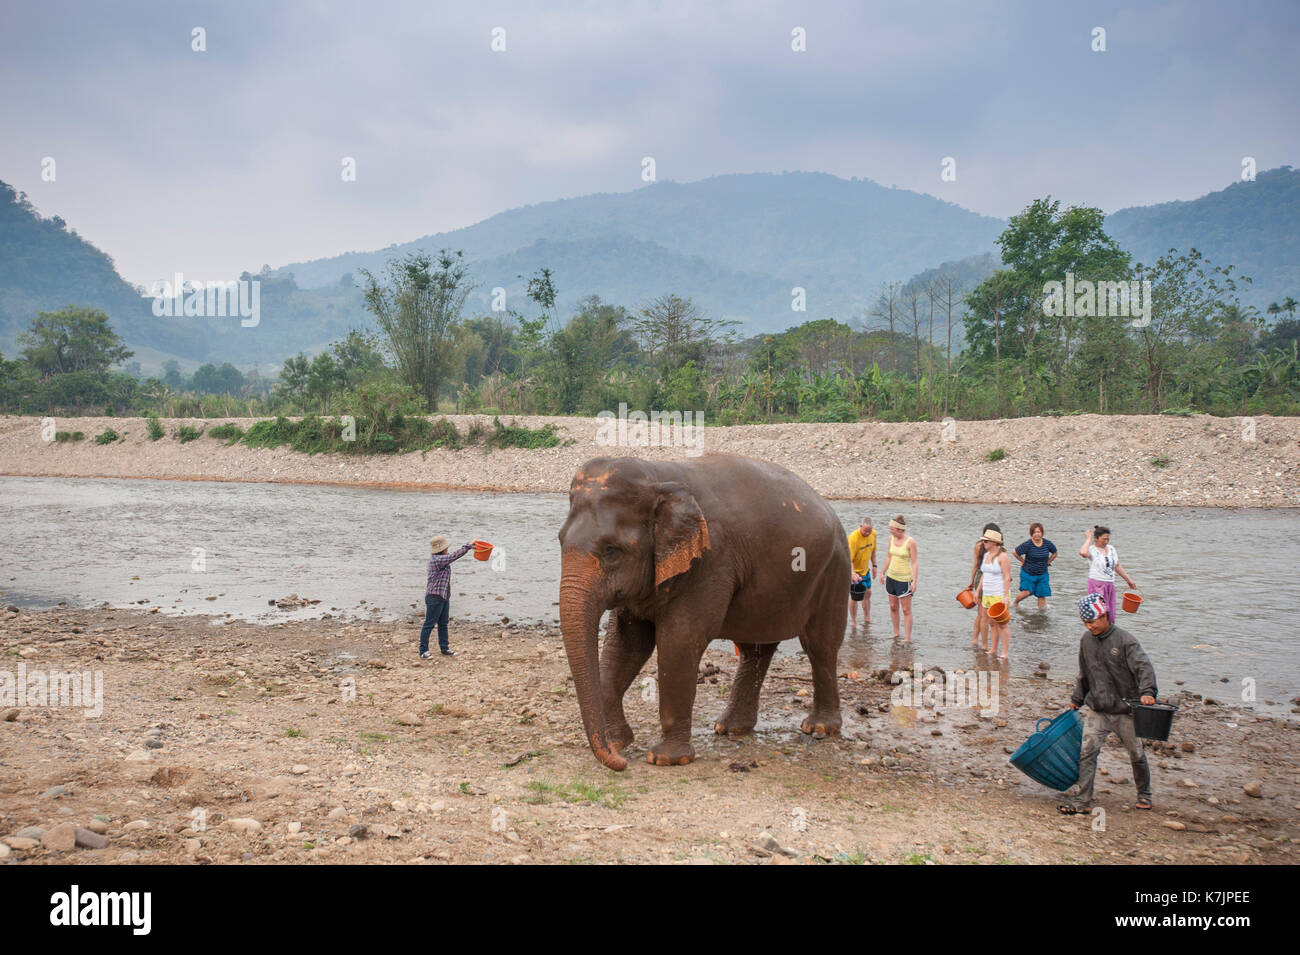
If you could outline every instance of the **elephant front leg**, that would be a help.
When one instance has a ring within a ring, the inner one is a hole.
[[[690,740],[692,717],[699,663],[707,642],[698,643],[690,640],[673,640],[667,637],[661,625],[657,641],[660,715],[663,735],[661,740],[653,745],[647,753],[647,762],[656,765],[686,765],[694,760],[695,752]]]
[[[729,705],[726,711],[716,722],[714,728],[716,733],[734,735],[752,732],[757,721],[760,691],[777,644],[753,644],[739,643],[741,658],[731,689]]]
[[[601,654],[601,685],[608,737],[611,745],[617,752],[633,742],[634,734],[626,718],[623,703],[626,692],[654,649],[654,625],[649,621],[634,618],[625,612],[619,612],[611,623]]]

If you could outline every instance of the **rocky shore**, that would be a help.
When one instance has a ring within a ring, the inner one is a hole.
[[[182,445],[174,435],[181,424],[201,428],[231,420],[247,429],[256,419],[171,419],[163,421],[167,437],[151,442],[142,418],[58,418],[57,430],[84,433],[81,441],[43,441],[41,417],[0,417],[0,475],[319,483],[370,486],[564,492],[580,463],[601,453],[675,459],[696,452],[731,452],[762,458],[790,467],[824,495],[831,498],[1074,505],[1132,505],[1258,507],[1300,507],[1300,418],[1243,418],[1079,415],[1072,416],[941,423],[784,424],[704,428],[688,431],[647,429],[644,445],[634,425],[626,431],[626,444],[607,446],[596,418],[506,417],[532,428],[555,423],[566,445],[536,450],[434,450],[397,455],[305,455],[286,449],[250,449],[204,436]],[[93,438],[111,426],[124,440],[97,446]],[[448,416],[464,433],[475,416]]]
[[[1293,864],[1300,860],[1300,721],[1182,693],[1170,743],[1152,747],[1156,810],[1135,811],[1127,755],[1114,739],[1101,754],[1097,801],[1105,817],[1061,817],[1054,810],[1061,798],[1008,766],[1007,755],[1068,698],[1070,673],[1019,679],[1000,671],[995,705],[912,706],[891,699],[890,670],[912,670],[925,662],[897,647],[889,671],[840,673],[844,736],[817,740],[796,731],[810,701],[809,667],[801,656],[774,661],[763,694],[758,735],[731,739],[710,732],[736,665],[729,646],[713,645],[700,671],[695,712],[697,761],[686,767],[651,767],[644,750],[657,736],[653,658],[628,696],[628,717],[637,733],[625,774],[601,768],[586,747],[565,656],[555,633],[516,626],[454,625],[455,658],[417,659],[415,622],[299,621],[265,628],[229,619],[109,608],[29,612],[0,607],[0,691],[36,674],[99,674],[103,687],[98,716],[87,696],[71,707],[31,698],[0,705],[0,864],[413,862],[496,863],[626,862],[715,863],[1208,863]],[[852,659],[852,636],[840,661]]]

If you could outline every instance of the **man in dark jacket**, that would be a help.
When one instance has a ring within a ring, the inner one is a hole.
[[[1112,623],[1101,594],[1092,592],[1078,602],[1079,614],[1089,632],[1081,640],[1079,652],[1079,672],[1071,698],[1072,708],[1087,706],[1080,760],[1078,790],[1073,800],[1058,807],[1063,814],[1090,812],[1098,756],[1102,745],[1111,732],[1116,733],[1129,753],[1138,795],[1136,805],[1138,809],[1151,809],[1150,770],[1142,741],[1136,734],[1130,707],[1124,700],[1140,699],[1143,704],[1154,704],[1157,691],[1155,673],[1149,658],[1132,634]]]

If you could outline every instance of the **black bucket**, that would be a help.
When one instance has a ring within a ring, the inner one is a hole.
[[[1150,740],[1167,741],[1171,730],[1173,717],[1179,707],[1168,704],[1146,704],[1133,700],[1125,700],[1131,707],[1136,736]]]

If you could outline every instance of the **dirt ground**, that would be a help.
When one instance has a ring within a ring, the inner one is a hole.
[[[1067,416],[942,423],[782,424],[647,431],[644,446],[634,425],[624,432],[625,444],[606,445],[596,418],[504,416],[532,428],[554,423],[568,445],[534,450],[437,449],[400,455],[305,455],[286,449],[248,449],[205,437],[183,444],[174,436],[180,424],[202,429],[229,420],[248,428],[254,419],[164,419],[165,438],[152,442],[140,418],[57,418],[56,430],[83,433],[85,440],[62,443],[42,440],[42,418],[0,416],[0,475],[152,478],[565,492],[576,469],[589,458],[604,454],[675,460],[693,451],[739,453],[786,466],[830,498],[1073,505],[1131,505],[1257,507],[1300,506],[1300,418],[1071,415]],[[126,436],[123,441],[97,446],[93,439],[109,427]],[[465,433],[474,416],[448,416]]]
[[[815,740],[797,731],[812,689],[807,663],[798,655],[773,661],[757,735],[727,740],[711,733],[736,663],[729,646],[715,644],[705,656],[695,707],[696,762],[684,767],[649,767],[643,753],[657,735],[653,659],[628,695],[628,718],[637,732],[626,773],[600,767],[585,744],[568,668],[558,637],[519,627],[454,624],[455,658],[417,659],[417,625],[330,619],[261,626],[215,617],[182,617],[110,608],[29,612],[0,608],[0,672],[103,671],[103,715],[43,704],[0,709],[0,863],[606,863],[1296,863],[1300,838],[1300,721],[1181,694],[1171,742],[1151,752],[1156,808],[1137,812],[1126,754],[1113,739],[1101,755],[1096,817],[1058,815],[1059,794],[1033,783],[1008,764],[1007,755],[1033,731],[1035,720],[1063,710],[1073,674],[1001,680],[997,709],[891,706],[888,672],[841,674],[844,736]],[[55,827],[93,827],[107,835],[107,848],[61,848]],[[895,667],[923,664],[924,649],[898,649]]]

